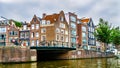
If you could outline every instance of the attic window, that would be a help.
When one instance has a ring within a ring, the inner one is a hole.
[[[60,19],[63,23],[64,20],[64,17],[62,15]]]
[[[35,21],[33,22],[36,22],[36,18],[32,19]]]

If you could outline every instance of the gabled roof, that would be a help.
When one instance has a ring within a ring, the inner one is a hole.
[[[57,21],[60,15],[61,14],[55,14],[51,15],[47,15],[41,20],[48,20],[52,23]]]

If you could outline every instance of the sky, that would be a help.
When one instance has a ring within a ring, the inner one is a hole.
[[[89,17],[91,17],[92,18],[95,25],[97,25],[99,22],[99,18],[102,18],[107,21],[114,26],[120,26],[120,0],[0,0],[0,16],[1,16],[5,17],[9,19],[14,19],[19,21],[23,21],[23,22],[25,21],[30,22],[33,17],[34,14],[38,16],[38,17],[42,17],[43,12],[44,13],[48,14],[59,13],[62,9],[65,13],[70,12],[75,12],[73,13],[77,14],[78,18]]]

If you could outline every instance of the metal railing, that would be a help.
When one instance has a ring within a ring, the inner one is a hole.
[[[72,42],[70,46],[68,42],[62,42],[56,41],[52,40],[54,41],[41,41],[38,46],[37,44],[36,47],[61,47],[72,48],[76,48],[76,44],[72,44]],[[34,46],[36,45],[31,45],[31,47]]]

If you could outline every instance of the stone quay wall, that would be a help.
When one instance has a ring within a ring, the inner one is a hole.
[[[114,57],[114,54],[112,53],[99,52],[87,50],[75,50],[73,51],[69,51],[64,54],[61,55],[57,58],[60,59],[79,59],[92,58],[101,58],[110,57]]]
[[[18,46],[1,46],[0,49],[0,63],[4,63],[15,62],[27,62],[36,61],[37,59],[36,54],[37,56],[36,50],[32,50],[28,47]]]

